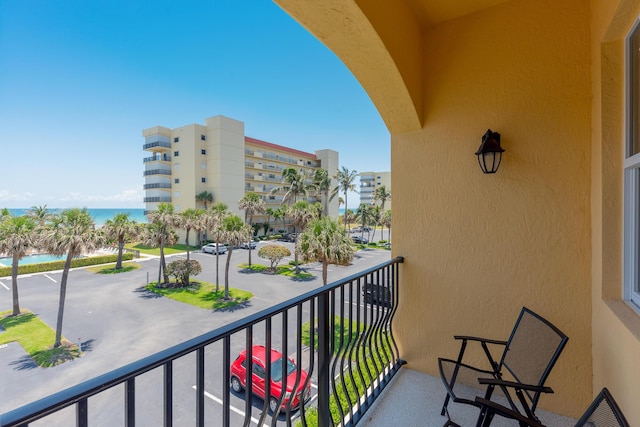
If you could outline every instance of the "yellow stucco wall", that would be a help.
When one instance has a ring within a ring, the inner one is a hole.
[[[548,382],[557,393],[540,401],[543,408],[578,417],[603,385],[612,390],[632,425],[640,425],[640,407],[634,403],[640,392],[640,316],[621,301],[622,197],[622,40],[640,11],[640,0],[510,1],[429,27],[422,27],[405,7],[392,8],[375,2],[324,0],[309,2],[274,0],[343,59],[373,99],[392,135],[392,159],[394,254],[406,256],[402,270],[400,307],[395,328],[403,356],[411,367],[437,375],[436,357],[456,354],[452,334],[472,334],[506,339],[521,306],[527,305],[553,322],[571,338]],[[494,176],[482,176],[473,154],[488,127],[501,133],[506,152],[500,171]],[[363,52],[384,66],[371,67]],[[391,93],[401,84],[405,87],[398,96]]]
[[[593,303],[593,387],[595,393],[605,386],[610,389],[632,425],[640,425],[640,408],[637,404],[637,397],[640,393],[640,365],[637,360],[640,353],[640,316],[621,300],[622,290],[622,181],[624,88],[624,38],[640,13],[640,0],[625,0],[620,2],[598,1],[593,3],[592,25],[593,110],[592,163],[593,261],[592,265],[593,279],[592,293]]]

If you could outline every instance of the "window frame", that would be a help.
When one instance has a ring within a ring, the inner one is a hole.
[[[634,123],[633,116],[640,114],[640,98],[639,83],[634,83],[640,81],[640,66],[634,66],[633,43],[634,36],[640,36],[640,17],[638,17],[625,38],[624,54],[625,58],[624,103],[625,107],[624,114],[623,168],[623,297],[635,310],[640,312],[640,151],[634,154],[634,138],[638,138],[640,134],[640,129],[634,129]]]

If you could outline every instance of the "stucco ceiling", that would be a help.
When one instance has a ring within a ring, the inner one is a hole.
[[[509,0],[405,0],[410,8],[418,18],[420,22],[423,26],[430,26],[452,19],[503,3]]]

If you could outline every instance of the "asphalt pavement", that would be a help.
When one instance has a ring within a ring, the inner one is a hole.
[[[158,258],[140,259],[141,268],[130,272],[112,275],[95,274],[83,269],[72,270],[69,275],[64,317],[63,334],[67,339],[82,344],[84,356],[53,368],[38,368],[16,342],[0,347],[0,414],[180,343],[304,293],[322,286],[320,263],[304,265],[304,269],[315,276],[309,280],[297,281],[285,276],[243,272],[236,266],[248,260],[248,250],[235,249],[232,256],[229,280],[230,286],[250,291],[254,295],[248,304],[234,310],[213,312],[156,296],[143,289],[147,282],[157,280]],[[55,327],[61,271],[19,276],[20,308],[31,310],[50,326]],[[349,266],[329,266],[328,279],[330,283],[391,259],[390,251],[376,250],[357,251],[353,264]],[[107,425],[120,425],[109,418],[112,413],[121,411],[122,397],[113,398],[110,394],[123,392],[114,390],[90,400],[92,414],[109,421]],[[174,386],[185,399],[193,399],[195,379],[194,362],[186,356],[174,369],[180,373]],[[216,255],[191,252],[191,258],[199,261],[204,269],[196,278],[215,283]],[[146,413],[139,425],[156,425],[160,398],[139,403],[139,413]],[[212,391],[206,395],[211,404],[206,407],[213,417],[221,406],[216,400],[221,389],[220,379],[214,374],[208,381]],[[0,311],[11,309],[11,278],[0,278]],[[155,372],[143,376],[137,385],[151,392],[161,390],[161,377]],[[188,404],[183,411],[176,404],[176,425],[191,425],[193,412]],[[207,364],[220,364],[221,346],[214,345],[207,349]],[[220,287],[224,286],[225,254],[219,257]],[[243,413],[244,402],[241,396],[234,396],[233,408]],[[262,243],[252,253],[253,263],[269,264],[256,255]],[[234,349],[244,349],[244,341],[234,339]],[[168,257],[168,261],[185,256],[181,254]],[[55,418],[51,418],[48,425],[56,425]],[[220,370],[207,368],[208,372],[216,373]],[[293,244],[282,243],[293,251]],[[255,331],[258,340],[263,332]]]

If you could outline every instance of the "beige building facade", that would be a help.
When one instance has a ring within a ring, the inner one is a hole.
[[[327,170],[331,176],[338,170],[339,153],[328,148],[310,153],[245,136],[243,122],[223,116],[215,116],[205,120],[205,125],[191,124],[173,129],[157,126],[143,130],[142,135],[145,139],[144,150],[151,154],[144,158],[145,194],[144,202],[147,211],[155,210],[160,202],[172,203],[178,212],[190,208],[205,208],[204,203],[196,201],[196,196],[205,191],[212,193],[214,202],[226,203],[230,211],[244,218],[244,213],[238,209],[239,202],[246,193],[252,191],[261,195],[267,207],[278,208],[283,202],[281,193],[271,194],[272,190],[282,184],[282,170],[291,167],[305,171],[311,179],[314,170],[321,167]],[[336,197],[329,205],[329,216],[338,216],[338,201]],[[270,220],[267,216],[254,216],[254,224]],[[310,197],[309,201],[314,202],[318,198]]]
[[[359,174],[360,188],[359,186],[360,202],[367,205],[377,204],[374,198],[374,193],[377,188],[384,186],[387,192],[391,194],[391,172],[361,172]],[[391,209],[391,199],[387,199],[384,207],[385,211]]]

